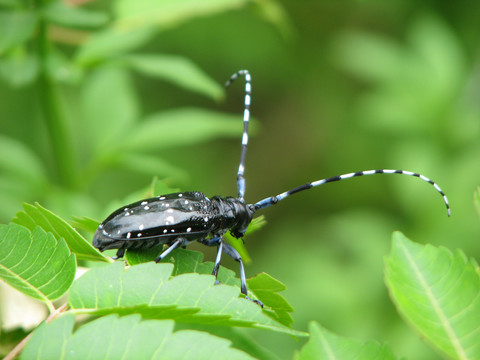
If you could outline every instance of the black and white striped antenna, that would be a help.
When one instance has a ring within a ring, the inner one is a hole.
[[[269,197],[259,201],[252,205],[255,210],[262,209],[273,205],[293,194],[332,182],[339,181],[356,177],[380,174],[397,174],[416,177],[432,185],[435,189],[442,197],[446,207],[448,216],[452,215],[447,197],[441,188],[434,181],[419,173],[403,170],[379,169],[377,170],[367,170],[354,172],[335,176],[307,183],[277,195]],[[244,76],[245,80],[245,91],[243,121],[243,129],[240,161],[237,173],[237,178],[238,198],[244,202],[245,190],[245,180],[244,175],[246,155],[248,143],[248,128],[250,117],[251,93],[251,74],[246,70],[240,70],[232,75],[225,85],[228,88],[239,76]]]

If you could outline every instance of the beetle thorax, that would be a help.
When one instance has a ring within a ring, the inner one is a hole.
[[[253,207],[234,197],[224,197],[216,196],[211,198],[211,200],[217,207],[223,221],[221,227],[224,229],[229,229],[232,235],[238,238],[243,237],[253,217],[255,211]]]

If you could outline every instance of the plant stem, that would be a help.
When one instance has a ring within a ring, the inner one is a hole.
[[[47,32],[47,25],[44,20],[40,20],[38,32],[38,52],[40,63],[40,72],[38,82],[38,87],[40,104],[49,137],[49,141],[54,160],[56,171],[60,184],[74,189],[77,177],[76,172],[77,169],[75,159],[72,141],[72,137],[68,129],[68,125],[65,113],[61,107],[60,94],[55,82],[51,77],[48,68],[48,62],[51,50],[51,45],[48,39]],[[41,5],[42,1],[38,0],[36,5]]]
[[[32,332],[24,338],[21,342],[17,344],[13,350],[8,354],[7,355],[3,360],[12,360],[16,357],[18,356],[32,336],[33,332]],[[51,313],[45,321],[47,323],[51,322],[54,319],[60,314],[66,311],[68,304],[69,303],[66,303],[62,305],[57,309]]]

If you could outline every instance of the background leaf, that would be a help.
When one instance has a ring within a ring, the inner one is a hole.
[[[23,204],[24,210],[23,212],[19,212],[13,220],[13,222],[24,226],[32,230],[37,226],[39,226],[45,230],[51,232],[57,239],[64,238],[72,252],[76,254],[79,259],[102,261],[111,262],[112,260],[101,253],[97,249],[66,222],[62,219],[37,203],[36,205]]]
[[[242,351],[230,347],[230,341],[199,331],[187,330],[173,332],[174,325],[173,321],[165,321],[152,320],[142,321],[139,315],[133,315],[119,318],[115,315],[106,316],[84,325],[73,332],[75,318],[72,314],[66,314],[48,324],[43,323],[35,332],[22,353],[21,359],[130,359],[221,359],[254,359]],[[51,339],[57,339],[54,343]]]
[[[75,60],[78,65],[83,66],[89,66],[101,61],[124,53],[137,48],[149,42],[155,36],[155,29],[148,27],[144,27],[139,29],[130,30],[123,28],[111,28],[102,32],[96,33],[87,40],[79,49]]]
[[[477,214],[479,217],[480,220],[480,185],[474,192],[474,204]]]
[[[60,297],[68,291],[74,279],[76,268],[75,255],[71,253],[63,239],[56,240],[51,233],[47,233],[37,225],[31,233],[27,228],[14,224],[4,225],[0,223],[0,277],[11,286],[29,296],[44,302],[53,310],[52,301]]]
[[[174,319],[181,322],[206,323],[221,325],[230,325],[261,328],[297,335],[303,335],[303,333],[284,326],[264,314],[259,306],[248,300],[239,297],[240,291],[238,287],[226,285],[215,285],[215,279],[212,275],[188,274],[183,274],[170,278],[173,271],[173,264],[164,264],[146,263],[131,267],[125,270],[121,261],[107,266],[92,269],[75,282],[69,294],[69,304],[76,313],[102,314],[117,313],[125,315],[133,312],[140,313],[144,318],[167,319]]]
[[[96,151],[101,155],[106,153],[110,154],[116,152],[121,145],[117,142],[138,119],[140,115],[139,103],[132,84],[131,78],[127,71],[121,68],[115,67],[102,67],[97,70],[91,72],[83,85],[81,96],[81,101],[83,113],[83,119],[89,138],[89,146],[94,149],[94,156]]]
[[[153,2],[146,0],[120,0],[115,3],[116,7],[115,12],[121,25],[125,27],[139,27],[153,24],[161,28],[166,28],[175,26],[193,17],[208,15],[238,7],[249,2],[244,0],[207,0],[200,2],[193,0],[170,0],[159,2]]]
[[[216,100],[222,99],[224,95],[224,89],[203,71],[193,62],[187,58],[180,56],[172,55],[140,54],[138,55],[130,55],[122,58],[130,67],[145,75],[167,81],[182,88],[210,97]]]
[[[480,344],[477,340],[480,336],[479,318],[480,310],[480,281],[477,264],[473,259],[469,261],[463,253],[458,250],[454,253],[445,248],[437,248],[430,245],[415,244],[399,232],[395,232],[393,236],[391,253],[386,260],[385,277],[391,296],[399,311],[421,335],[434,345],[437,349],[450,358],[459,359],[475,359],[480,358]]]
[[[220,136],[225,137],[238,137],[241,132],[242,126],[241,116],[221,113],[202,109],[185,108],[166,111],[157,114],[151,115],[130,132],[130,137],[126,139],[123,144],[124,148],[136,150],[163,150],[169,148],[194,144],[213,139]]]
[[[37,15],[32,11],[11,11],[7,12],[0,12],[0,55],[9,49],[24,42],[33,35],[34,30],[37,23]]]
[[[381,345],[375,342],[371,341],[363,343],[359,341],[340,337],[328,331],[316,323],[312,321],[309,326],[310,336],[309,340],[295,357],[296,360],[308,360],[312,359],[323,360],[337,359],[346,360],[392,360],[396,359],[389,348],[385,345]]]
[[[47,6],[42,9],[42,13],[45,19],[50,22],[56,24],[69,27],[90,28],[98,27],[105,24],[108,20],[108,16],[105,12],[99,11],[91,10],[78,6],[71,5],[62,1],[52,1]]]

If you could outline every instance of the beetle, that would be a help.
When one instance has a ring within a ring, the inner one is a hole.
[[[233,247],[223,241],[223,236],[228,232],[238,239],[243,237],[256,211],[273,205],[293,194],[332,182],[368,175],[381,174],[398,174],[417,177],[433,186],[442,197],[446,207],[448,216],[450,216],[450,206],[446,195],[436,183],[421,174],[409,171],[384,169],[353,172],[307,183],[277,195],[271,196],[252,204],[246,203],[244,199],[245,191],[244,171],[248,140],[248,128],[250,116],[251,90],[251,76],[247,70],[240,70],[232,75],[226,84],[226,88],[241,75],[245,78],[245,92],[243,118],[243,130],[240,160],[237,172],[237,197],[216,196],[209,198],[201,192],[185,192],[168,194],[141,200],[120,208],[107,217],[99,226],[94,235],[93,245],[101,251],[109,249],[118,249],[114,260],[123,257],[126,249],[134,249],[147,248],[162,244],[169,246],[154,260],[158,263],[178,247],[183,247],[194,241],[210,246],[217,246],[217,253],[212,274],[217,276],[222,254],[225,253],[240,263],[241,292],[248,298],[245,272],[241,256]],[[257,299],[253,301],[263,306]]]

